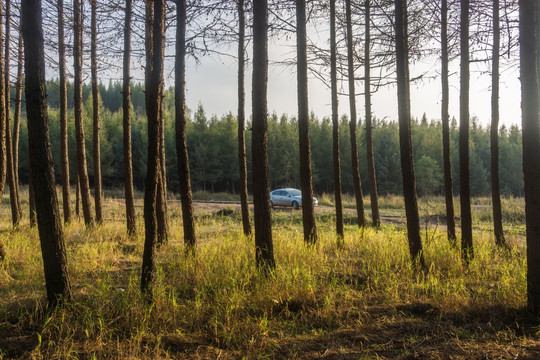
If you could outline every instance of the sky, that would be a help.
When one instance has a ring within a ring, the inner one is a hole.
[[[201,103],[207,114],[220,116],[230,112],[237,114],[237,64],[235,59],[204,57],[197,65],[193,59],[188,59],[186,71],[186,83],[187,89],[186,100],[188,107],[194,109]],[[269,51],[270,63],[268,81],[268,108],[270,113],[285,114],[292,116],[297,115],[296,74],[295,69],[274,65],[273,63],[282,59],[291,51],[291,46],[284,44],[270,44]],[[477,117],[480,124],[487,126],[491,120],[491,78],[486,64],[479,65],[472,63],[471,67],[470,110],[471,117]],[[421,118],[425,112],[429,120],[440,120],[441,92],[440,77],[411,85],[411,116]],[[512,126],[521,124],[519,69],[505,71],[501,74],[500,91],[500,125]],[[331,116],[331,101],[329,88],[319,80],[311,76],[308,81],[309,107],[319,119]],[[397,120],[397,91],[395,86],[390,86],[372,95],[373,113],[378,119]],[[450,93],[450,116],[459,120],[459,60],[451,62]],[[410,71],[412,77],[429,69],[440,67],[438,60],[433,58],[430,63],[411,64]],[[252,69],[249,65],[246,69],[246,114],[251,113],[251,75]],[[348,97],[341,96],[339,100],[339,114],[348,114],[349,109]],[[356,96],[358,119],[364,119],[364,105],[363,96]],[[363,82],[356,81],[357,92],[363,91]]]

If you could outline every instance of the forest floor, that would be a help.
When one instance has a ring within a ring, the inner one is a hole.
[[[525,249],[518,205],[505,213],[509,252],[494,249],[488,221],[483,218],[483,200],[478,200],[473,215],[475,222],[475,259],[467,266],[461,262],[459,252],[448,244],[443,221],[432,221],[442,207],[436,202],[422,215],[432,223],[422,233],[428,272],[415,272],[410,263],[402,210],[387,199],[382,201],[383,226],[358,230],[354,209],[345,209],[346,237],[339,244],[333,232],[335,220],[332,207],[324,203],[316,208],[319,242],[315,247],[304,246],[300,212],[283,207],[273,211],[273,237],[277,268],[269,277],[255,271],[253,240],[242,235],[240,211],[236,204],[195,203],[198,246],[195,257],[185,256],[179,203],[169,202],[170,240],[158,250],[154,302],[150,306],[139,294],[139,277],[144,232],[133,238],[126,237],[122,201],[106,199],[104,224],[88,230],[77,220],[65,228],[68,261],[74,300],[52,311],[45,309],[43,272],[37,232],[26,220],[15,230],[11,230],[8,204],[4,202],[0,210],[0,240],[5,244],[6,256],[0,266],[0,359],[260,359],[540,359],[540,322],[524,311],[526,282]],[[143,225],[141,215],[142,209],[138,202],[139,230]]]

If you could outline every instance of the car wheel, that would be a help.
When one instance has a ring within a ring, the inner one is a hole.
[[[292,203],[292,208],[293,206],[294,210],[298,210],[299,209],[299,205],[298,202],[294,201]]]

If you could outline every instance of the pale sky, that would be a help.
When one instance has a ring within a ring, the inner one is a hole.
[[[188,59],[186,80],[187,90],[186,100],[189,107],[195,109],[200,102],[204,107],[208,116],[215,115],[220,116],[229,112],[237,113],[237,64],[235,59],[229,58],[216,59],[205,56],[198,65],[192,59]],[[296,76],[295,69],[270,65],[268,85],[268,108],[270,113],[285,114],[295,117],[297,113]],[[477,65],[471,63],[470,115],[477,117],[482,125],[489,124],[491,116],[490,74],[485,72],[490,64]],[[440,119],[441,86],[440,77],[411,85],[411,116],[420,118],[425,111],[429,119]],[[520,98],[521,92],[517,69],[501,73],[500,98],[500,125],[521,124]],[[374,117],[397,121],[397,91],[395,86],[390,86],[372,95]],[[309,107],[320,119],[331,115],[331,101],[329,89],[317,79],[309,77]],[[459,60],[451,62],[450,95],[450,115],[459,120]],[[291,51],[290,47],[273,44],[269,50],[270,62],[277,61]],[[249,65],[246,69],[246,115],[251,114],[251,77],[252,69]],[[411,65],[411,78],[426,68],[441,67],[435,58],[432,64],[421,64]],[[339,100],[339,114],[348,114],[349,110],[348,98],[342,96]],[[358,119],[364,119],[364,105],[363,96],[357,96]],[[356,87],[358,92],[363,91],[363,83],[358,81]]]

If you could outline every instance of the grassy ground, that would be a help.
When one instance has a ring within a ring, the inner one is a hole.
[[[277,269],[269,278],[262,277],[255,271],[253,240],[242,236],[240,216],[236,208],[231,216],[216,216],[221,205],[196,209],[198,245],[196,258],[184,256],[180,210],[177,204],[170,204],[171,240],[159,250],[154,304],[148,306],[139,295],[139,284],[143,235],[130,239],[125,234],[122,201],[106,199],[106,223],[89,231],[78,221],[65,228],[69,266],[75,300],[52,312],[45,311],[43,272],[37,231],[24,222],[17,230],[11,231],[8,205],[5,199],[0,214],[0,237],[8,254],[0,266],[0,358],[65,359],[70,358],[93,359],[215,358],[344,359],[540,359],[539,324],[524,313],[526,280],[524,240],[520,233],[511,231],[506,235],[512,249],[508,254],[494,249],[492,236],[482,215],[483,206],[476,208],[475,259],[467,269],[461,262],[458,251],[449,246],[441,228],[431,228],[425,247],[425,256],[429,266],[428,274],[414,274],[410,265],[406,236],[401,225],[385,225],[379,230],[368,228],[360,231],[354,223],[354,214],[348,214],[344,244],[339,246],[333,233],[333,214],[318,211],[319,244],[307,248],[302,241],[301,212],[274,211],[273,234]],[[384,211],[401,211],[397,205],[383,205]],[[439,200],[431,200],[434,214],[441,205]],[[401,200],[389,198],[380,203],[397,204]],[[517,219],[516,228],[524,226]]]

